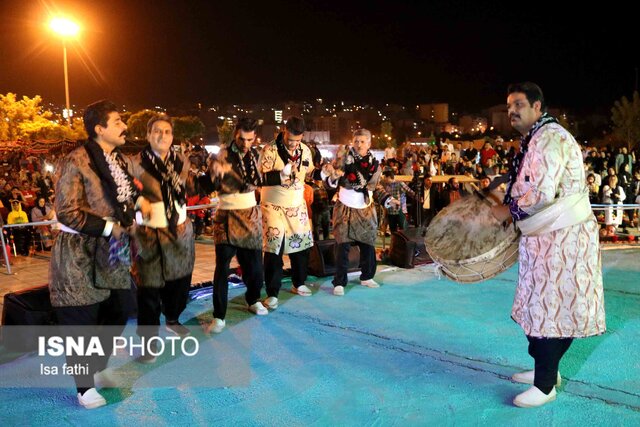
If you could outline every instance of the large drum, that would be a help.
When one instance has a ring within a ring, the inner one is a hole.
[[[459,199],[438,213],[428,226],[425,237],[425,248],[443,274],[456,282],[465,283],[479,282],[493,277],[513,265],[517,259],[520,234],[512,225],[505,227],[495,219],[491,212],[491,206],[500,203],[504,194],[495,192],[484,195],[479,193]]]

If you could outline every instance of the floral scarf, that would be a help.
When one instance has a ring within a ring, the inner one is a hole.
[[[511,193],[512,188],[517,178],[522,161],[528,150],[528,146],[535,133],[544,126],[551,123],[558,123],[557,119],[551,116],[547,113],[544,113],[532,127],[527,134],[521,138],[521,143],[519,152],[514,157],[511,164],[511,168],[509,174],[509,181],[503,204],[510,205],[513,200]]]
[[[365,156],[361,156],[352,148],[350,148],[346,155],[344,167],[343,184],[348,184],[348,187],[356,191],[363,193],[365,197],[365,201],[368,202],[369,195],[367,189],[367,184],[378,169],[378,161],[369,150]]]
[[[242,151],[232,141],[230,151],[237,156],[237,162],[240,168],[239,173],[243,182],[243,191],[246,191],[251,186],[257,187],[261,186],[261,179],[258,170],[258,157],[252,148],[243,156]]]
[[[99,177],[108,200],[115,211],[115,217],[124,228],[132,225],[135,215],[134,203],[139,194],[139,185],[137,186],[133,177],[128,173],[126,162],[122,154],[119,150],[115,149],[109,154],[103,151],[101,147],[94,141],[90,140],[84,146],[88,154],[92,168]]]
[[[172,147],[164,161],[153,152],[150,145],[147,145],[141,153],[141,164],[143,168],[157,180],[160,182],[163,201],[165,208],[165,212],[169,227],[168,227],[173,236],[177,236],[177,225],[179,217],[176,206],[176,202],[180,205],[186,204],[186,194],[185,187],[181,184],[180,175],[184,166],[183,162]]]

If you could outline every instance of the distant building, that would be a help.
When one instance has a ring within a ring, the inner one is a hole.
[[[449,122],[449,105],[446,103],[438,103],[436,104],[420,104],[418,107],[418,115],[420,119],[427,122],[436,123],[445,123]]]
[[[331,144],[330,131],[306,131],[303,136],[303,140],[309,142],[314,142],[319,145],[322,144]]]
[[[478,133],[482,133],[486,132],[488,120],[484,117],[468,115],[464,115],[459,118],[459,126],[462,133],[471,133],[469,134]]]
[[[508,117],[506,104],[499,104],[482,111],[489,120],[489,126],[495,128],[493,129],[502,135],[507,136],[511,135],[514,131],[511,125]]]

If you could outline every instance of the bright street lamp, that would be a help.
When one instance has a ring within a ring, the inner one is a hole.
[[[79,33],[80,27],[74,22],[64,18],[53,18],[50,23],[50,28],[56,33],[61,36],[63,44],[63,60],[64,68],[65,94],[66,108],[63,115],[67,120],[70,125],[72,113],[70,108],[69,91],[68,75],[67,56],[66,39],[75,37]]]

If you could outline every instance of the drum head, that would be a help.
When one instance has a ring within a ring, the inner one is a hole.
[[[438,213],[429,225],[425,237],[425,246],[429,254],[436,263],[440,264],[442,272],[453,280],[465,283],[483,281],[510,267],[517,259],[517,250],[519,238],[519,233],[511,226],[505,228],[491,215],[491,201],[475,195],[471,195],[458,200]],[[501,200],[498,193],[494,199]]]

